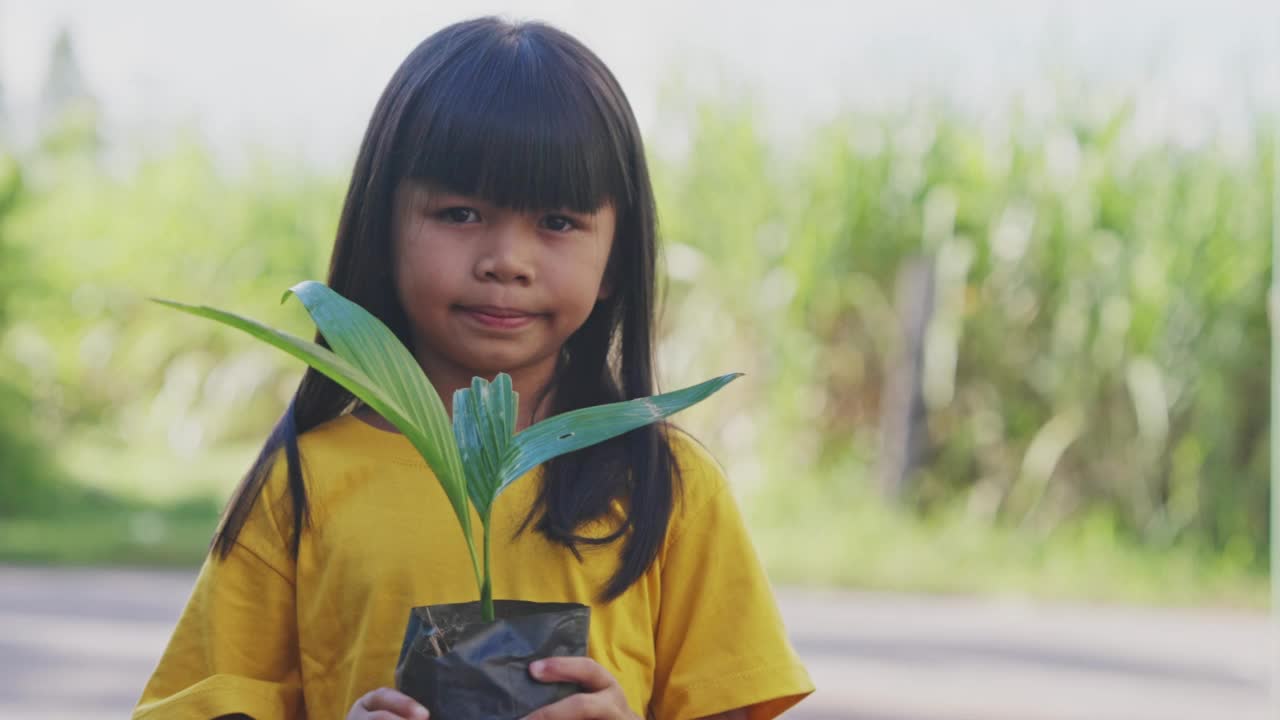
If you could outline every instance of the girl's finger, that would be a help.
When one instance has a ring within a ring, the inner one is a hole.
[[[608,720],[612,718],[625,718],[622,708],[615,707],[601,694],[578,693],[542,708],[527,716],[522,720]]]
[[[537,680],[544,682],[573,682],[590,692],[604,690],[617,684],[616,680],[598,662],[586,657],[555,657],[536,661],[530,665],[530,673]]]
[[[407,720],[428,720],[429,714],[425,707],[410,697],[396,690],[383,687],[368,693],[357,702],[357,706],[368,712],[385,711],[392,713],[397,717]]]
[[[404,720],[404,716],[392,711],[386,710],[377,710],[365,716],[363,720]]]

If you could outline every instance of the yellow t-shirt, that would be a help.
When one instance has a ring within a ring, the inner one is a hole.
[[[241,712],[260,720],[343,718],[358,697],[377,687],[391,686],[410,607],[479,599],[462,533],[439,484],[408,441],[347,414],[303,435],[300,444],[312,515],[295,560],[287,547],[292,518],[282,461],[278,463],[227,559],[206,561],[169,644],[134,713],[135,720],[211,718]],[[602,605],[595,597],[616,569],[617,545],[583,550],[583,560],[531,529],[515,534],[537,495],[537,477],[524,477],[505,490],[494,505],[492,567],[495,597],[541,601],[574,601],[592,606],[588,653],[618,680],[633,711],[662,720],[684,720],[749,706],[752,719],[773,718],[814,690],[787,638],[771,590],[719,466],[695,441],[673,432],[672,440],[683,483],[660,555],[643,577],[615,601]],[[472,519],[478,549],[481,541],[479,520]]]

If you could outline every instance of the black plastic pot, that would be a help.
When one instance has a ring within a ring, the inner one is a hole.
[[[575,684],[538,682],[529,675],[528,665],[541,658],[586,655],[590,608],[577,603],[540,603],[511,600],[494,600],[496,622],[482,623],[479,601],[418,607],[411,611],[395,674],[398,689],[428,707],[433,720],[515,720],[580,690]]]

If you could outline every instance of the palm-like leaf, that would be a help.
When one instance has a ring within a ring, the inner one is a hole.
[[[323,284],[315,281],[303,281],[289,290],[303,302],[318,329],[335,353],[360,369],[382,389],[401,403],[411,422],[406,426],[395,423],[425,459],[441,483],[465,533],[470,539],[470,517],[466,503],[466,484],[461,459],[450,428],[449,417],[438,394],[406,347],[385,325],[359,305],[346,299]]]
[[[330,350],[313,342],[271,328],[251,319],[210,307],[192,305],[166,300],[156,299],[158,303],[197,316],[212,319],[245,332],[278,348],[302,360],[330,378],[368,404],[391,423],[410,423],[409,416],[397,400],[385,392],[361,370]]]
[[[289,292],[299,297],[332,350],[271,328],[242,316],[208,307],[158,300],[161,304],[218,321],[244,331],[297,357],[351,392],[402,431],[430,466],[447,496],[459,522],[472,562],[478,587],[484,585],[472,534],[465,473],[443,404],[412,355],[384,324],[360,307],[320,283],[308,280],[293,287]]]
[[[564,454],[599,443],[674,414],[707,398],[741,375],[734,372],[673,392],[621,402],[584,408],[552,417],[528,428],[516,435],[503,463],[495,495],[537,465]]]
[[[464,464],[468,492],[482,521],[487,524],[494,499],[510,484],[538,465],[561,455],[599,443],[674,414],[707,398],[738,377],[740,373],[728,374],[670,393],[576,410],[544,420],[513,436],[518,398],[507,375],[501,372],[492,383],[474,377],[471,388],[455,391],[453,426]]]
[[[518,399],[508,375],[500,373],[491,384],[479,377],[473,378],[471,388],[456,391],[453,398],[453,427],[466,475],[468,494],[483,523],[488,524],[492,503],[497,494],[501,478],[502,463],[515,433]]]
[[[671,393],[572,411],[543,421],[514,436],[518,398],[507,375],[501,372],[492,383],[475,377],[470,388],[456,391],[453,400],[453,426],[465,469],[468,492],[483,524],[483,581],[481,587],[481,612],[486,621],[493,618],[492,591],[490,572],[490,520],[493,504],[499,494],[514,481],[536,466],[553,458],[609,439],[666,417],[703,400],[740,375],[726,375]]]

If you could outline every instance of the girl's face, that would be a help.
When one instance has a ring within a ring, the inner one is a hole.
[[[397,192],[394,231],[394,276],[398,296],[410,325],[416,357],[441,394],[469,384],[472,375],[490,379],[500,371],[510,374],[518,391],[536,393],[550,380],[560,350],[567,338],[585,322],[597,301],[609,292],[604,278],[615,231],[615,211],[608,204],[590,215],[562,210],[519,212],[494,206],[478,198],[455,194],[414,181],[406,181]]]

